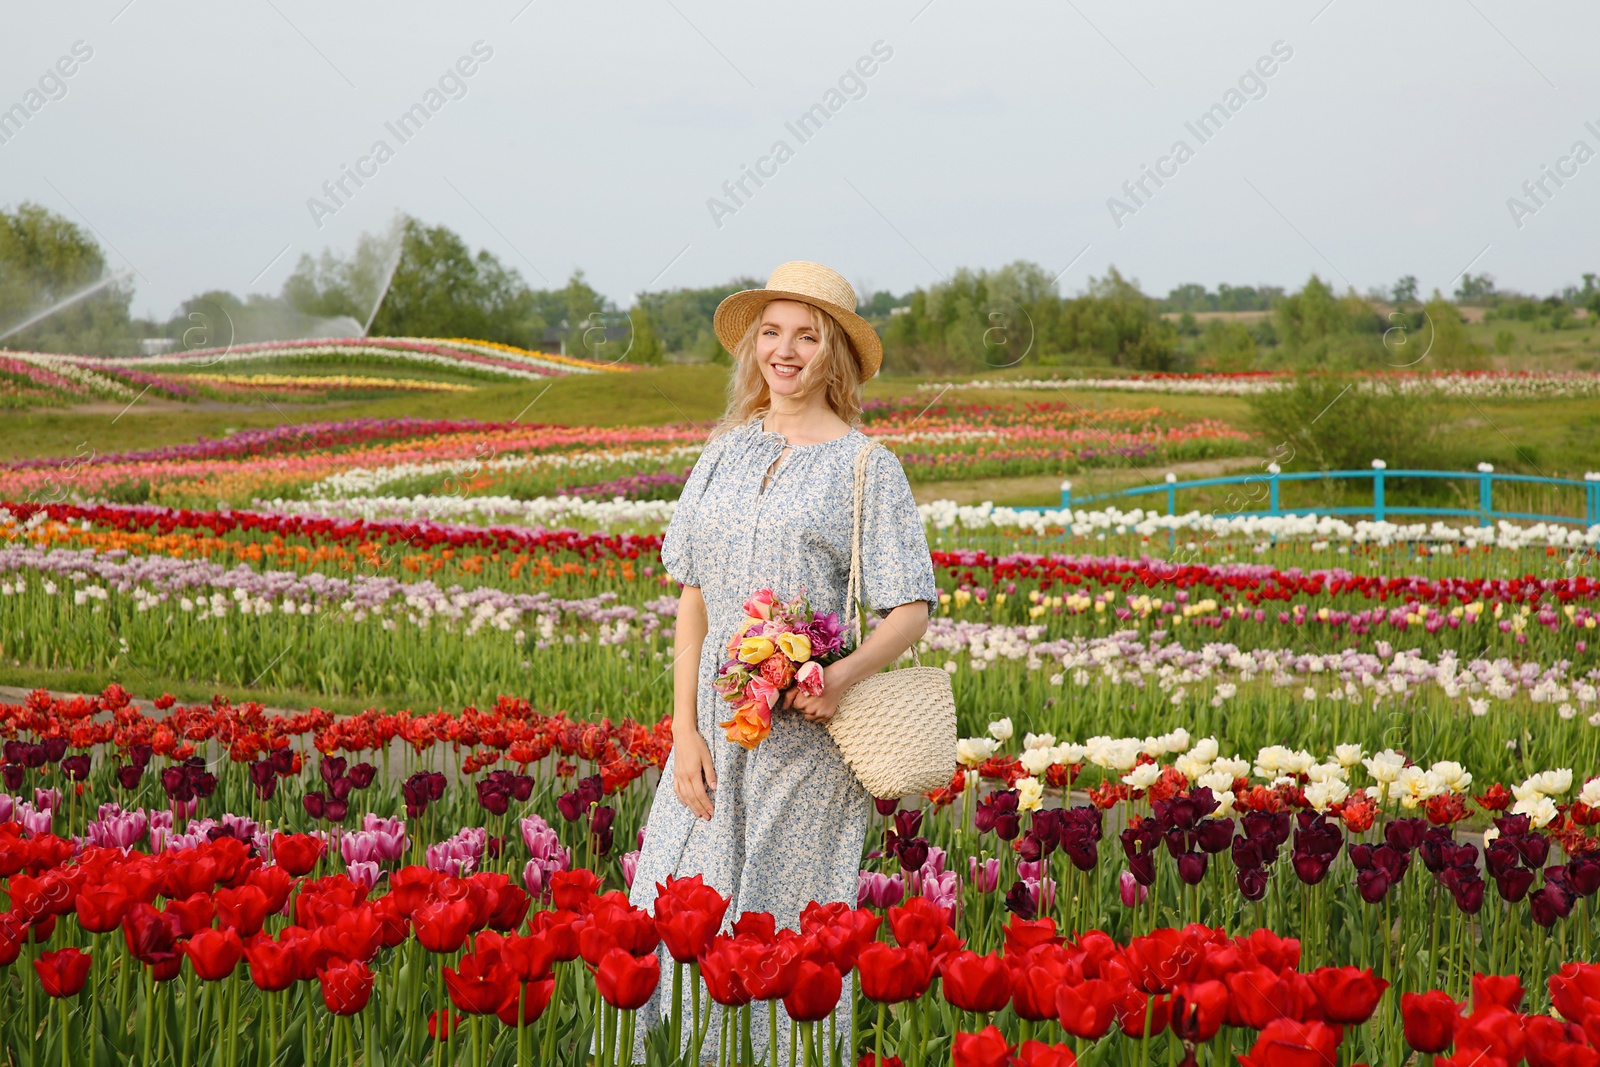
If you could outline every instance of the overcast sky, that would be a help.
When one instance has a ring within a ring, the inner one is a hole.
[[[208,288],[275,293],[301,253],[344,248],[400,211],[453,228],[542,287],[560,285],[575,267],[624,307],[639,290],[715,284],[796,258],[825,262],[863,288],[905,291],[955,271],[1032,259],[1074,293],[1113,264],[1157,295],[1182,282],[1299,285],[1312,273],[1364,291],[1409,273],[1448,293],[1463,270],[1492,273],[1501,286],[1544,294],[1600,268],[1600,159],[1574,158],[1575,141],[1600,152],[1600,6],[1587,2],[1516,5],[1502,0],[1390,3],[1326,0],[1223,5],[882,0],[783,6],[680,0],[455,4],[113,0],[107,3],[8,6],[0,42],[0,136],[0,204],[33,199],[94,229],[114,266],[136,271],[135,313],[165,316],[184,298]],[[817,104],[828,118],[802,130],[796,120]],[[427,121],[390,129],[415,104]],[[768,176],[733,190],[747,166]]]

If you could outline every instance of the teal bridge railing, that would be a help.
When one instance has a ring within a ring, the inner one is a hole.
[[[1223,518],[1268,517],[1312,514],[1369,516],[1376,521],[1388,521],[1394,516],[1448,516],[1475,520],[1484,527],[1503,519],[1591,526],[1600,525],[1600,472],[1587,472],[1582,480],[1496,473],[1490,464],[1481,464],[1476,472],[1390,469],[1380,460],[1375,460],[1371,469],[1284,474],[1271,464],[1264,472],[1180,481],[1170,472],[1163,483],[1073,498],[1070,481],[1062,482],[1061,507],[1079,509],[1091,504],[1165,493],[1166,514],[1177,515],[1177,495],[1180,490],[1239,485],[1252,486],[1252,503],[1266,489],[1266,508],[1254,510],[1216,510],[1211,513]],[[1477,508],[1434,505],[1390,505],[1385,500],[1386,481],[1393,478],[1455,480],[1476,483],[1478,502]],[[1584,508],[1581,516],[1495,510],[1494,493],[1497,484],[1539,485],[1581,491]],[[1280,487],[1283,483],[1327,480],[1371,481],[1371,505],[1312,506],[1283,508],[1280,502]]]

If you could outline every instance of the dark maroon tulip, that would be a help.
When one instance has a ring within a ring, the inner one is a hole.
[[[1558,919],[1564,919],[1570,914],[1576,898],[1560,882],[1548,881],[1529,897],[1530,907],[1533,920],[1541,926],[1547,929],[1551,928]]]
[[[124,789],[133,790],[138,788],[142,777],[144,766],[136,764],[125,764],[117,768],[116,777],[119,785]]]
[[[1180,856],[1177,861],[1177,868],[1180,879],[1187,885],[1198,885],[1204,878],[1207,867],[1208,855],[1203,852],[1191,852]]]
[[[1006,895],[1004,903],[1006,908],[1024,920],[1032,920],[1037,915],[1037,907],[1032,893],[1026,883],[1018,880],[1011,888]]]
[[[1226,818],[1205,819],[1200,826],[1196,842],[1201,850],[1209,854],[1216,854],[1230,847],[1234,837],[1235,826],[1232,819]]]
[[[64,736],[54,736],[44,740],[40,746],[43,753],[44,762],[51,763],[57,763],[64,757],[68,747],[68,739]]]
[[[535,782],[531,775],[514,775],[510,790],[513,799],[521,803],[526,803],[531,797]]]
[[[1548,856],[1550,845],[1548,837],[1534,833],[1520,835],[1512,840],[1525,865],[1533,870],[1543,866]]]
[[[375,777],[376,769],[371,763],[361,762],[350,768],[348,776],[354,788],[363,790],[370,786]]]
[[[348,805],[346,801],[341,799],[331,799],[326,803],[325,816],[329,822],[343,823],[348,816]]]
[[[477,797],[481,806],[492,815],[503,815],[509,810],[510,798],[503,790],[494,787],[492,783],[480,780],[477,784]]]
[[[321,791],[312,791],[305,794],[302,799],[304,810],[314,819],[321,819],[326,815],[327,799]]]
[[[82,782],[88,778],[90,767],[90,759],[88,755],[82,754],[65,758],[60,761],[60,766],[63,772],[75,782]]]
[[[258,792],[258,797],[263,801],[271,799],[275,793],[278,779],[269,761],[263,760],[249,764],[249,775]]]
[[[1448,886],[1459,910],[1468,915],[1476,915],[1482,906],[1485,898],[1485,883],[1480,879],[1467,880],[1463,879],[1458,885]]]
[[[18,763],[8,763],[0,768],[0,773],[8,790],[18,790],[22,788],[26,770],[24,766]]]
[[[1535,879],[1535,872],[1523,868],[1514,868],[1494,878],[1501,898],[1510,903],[1517,903],[1526,897]]]
[[[182,766],[172,766],[163,770],[161,777],[163,788],[169,800],[175,802],[185,802],[194,798],[194,792],[188,776]]]
[[[294,773],[294,751],[286,746],[282,748],[275,749],[267,759],[272,768],[273,772],[281,777],[290,775]]]
[[[1568,882],[1573,891],[1583,898],[1593,895],[1600,889],[1600,853],[1580,853],[1568,863]]]
[[[1380,903],[1386,895],[1391,883],[1389,874],[1382,868],[1375,866],[1358,872],[1356,885],[1359,894],[1366,903],[1373,904]]]
[[[897,811],[894,815],[895,830],[901,838],[913,838],[918,835],[923,818],[923,813],[921,809],[908,809]]]
[[[920,870],[927,860],[929,849],[929,843],[925,838],[917,837],[902,843],[898,853],[899,862],[903,870],[913,872]]]
[[[1268,885],[1268,873],[1263,867],[1241,867],[1236,870],[1236,877],[1241,894],[1246,899],[1252,901],[1258,901],[1264,898]]]
[[[344,757],[330,756],[322,760],[319,767],[319,773],[324,782],[330,785],[337,779],[344,776],[347,768],[347,761]]]
[[[1408,852],[1416,849],[1423,841],[1428,828],[1426,821],[1419,818],[1399,818],[1391,821],[1385,828],[1385,842],[1392,848]]]
[[[1296,875],[1304,885],[1318,885],[1328,873],[1330,862],[1326,857],[1306,852],[1297,851],[1291,859]]]
[[[1531,816],[1524,814],[1496,816],[1493,821],[1502,838],[1511,838],[1525,835],[1531,832]]]
[[[899,798],[874,798],[875,809],[880,816],[887,817],[891,815],[898,809],[900,802]]]
[[[1402,880],[1410,865],[1411,855],[1409,851],[1395,848],[1387,843],[1375,849],[1372,858],[1375,866],[1385,871],[1391,883],[1396,883]]]

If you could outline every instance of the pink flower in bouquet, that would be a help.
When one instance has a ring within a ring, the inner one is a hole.
[[[780,692],[789,686],[795,679],[795,664],[781,652],[775,652],[761,662],[759,674]]]
[[[816,696],[822,693],[824,686],[824,675],[821,667],[816,660],[810,660],[801,665],[795,676],[794,680],[797,688],[803,693],[810,696]]]
[[[807,624],[797,628],[798,632],[803,633],[809,638],[811,657],[822,658],[842,651],[844,644],[843,625],[835,613],[819,613]]]
[[[758,701],[762,703],[764,712],[769,712],[776,702],[780,694],[779,689],[764,677],[758,675],[750,680],[745,689],[744,696],[747,701]]]
[[[771,618],[775,597],[771,588],[759,590],[748,599],[742,607],[747,616],[760,619],[764,621]]]

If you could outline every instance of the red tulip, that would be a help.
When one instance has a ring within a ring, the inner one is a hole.
[[[308,834],[293,834],[275,833],[272,840],[272,859],[290,875],[298,877],[309,873],[326,850],[325,842]]]
[[[1490,1006],[1497,1005],[1513,1012],[1518,1011],[1524,995],[1524,990],[1519,975],[1499,976],[1474,974],[1471,981],[1473,1012],[1480,1011]]]
[[[856,1067],[903,1067],[900,1057],[877,1057],[875,1053],[867,1052],[858,1059]]]
[[[1480,1010],[1476,1010],[1455,1025],[1455,1042],[1457,1055],[1469,1051],[1480,1054],[1491,1054],[1510,1063],[1520,1062],[1525,1052],[1525,1034],[1520,1016],[1497,1005],[1492,1005]]]
[[[373,975],[365,963],[358,961],[335,961],[318,973],[324,1004],[331,1013],[343,1016],[356,1014],[363,1010],[369,1001],[373,985]]]
[[[1012,1005],[1019,1017],[1033,1021],[1040,1021],[1057,1017],[1057,990],[1062,985],[1082,978],[1081,969],[1074,964],[1070,964],[1061,946],[1046,943],[1028,950],[1019,957],[1008,957],[1012,972],[1011,977]]]
[[[83,988],[92,964],[92,957],[76,948],[66,948],[61,950],[44,952],[32,962],[43,990],[49,996],[55,998],[74,996]]]
[[[458,1009],[469,1014],[479,1015],[496,1013],[504,1000],[507,989],[513,985],[496,961],[483,952],[465,954],[461,957],[459,970],[446,966],[443,971],[443,978],[450,1000]]]
[[[76,896],[76,908],[79,925],[84,931],[92,933],[107,933],[117,928],[134,901],[127,887],[119,881],[110,881],[84,887]]]
[[[813,1022],[827,1017],[838,1004],[842,993],[842,978],[837,967],[830,962],[818,964],[809,960],[801,960],[798,964],[792,989],[783,999],[784,1008],[792,1020],[800,1022]]]
[[[959,1032],[955,1035],[952,1049],[954,1067],[1006,1067],[1012,1048],[998,1028],[991,1024],[977,1034]]]
[[[1338,1062],[1338,1047],[1341,1037],[1339,1029],[1317,1021],[1301,1022],[1281,1017],[1271,1021],[1263,1030],[1248,1055],[1240,1056],[1241,1067],[1324,1067]]]
[[[417,939],[429,952],[450,953],[459,949],[465,940],[473,921],[475,909],[467,899],[450,901],[436,901],[419,907],[413,914],[412,918]]]
[[[1227,974],[1224,980],[1231,995],[1227,1020],[1229,1024],[1261,1030],[1274,1019],[1293,1014],[1294,1001],[1292,988],[1285,983],[1276,972],[1266,967],[1257,966]]]
[[[531,934],[547,940],[556,962],[570,962],[580,957],[580,947],[578,943],[577,915],[571,911],[550,910],[536,913],[529,925]]]
[[[197,976],[204,981],[220,981],[232,974],[244,951],[238,934],[234,929],[218,930],[208,927],[199,931],[182,946],[189,958]]]
[[[1167,996],[1145,994],[1128,986],[1123,993],[1114,997],[1112,1003],[1120,1029],[1128,1037],[1141,1038],[1153,1036],[1165,1030],[1170,1020],[1171,998]]]
[[[902,948],[896,948],[875,941],[861,950],[857,962],[863,995],[874,1001],[892,1004],[918,997],[927,990],[932,978],[932,961],[925,947],[918,943]]]
[[[204,892],[195,892],[186,898],[169,900],[163,910],[169,916],[175,917],[177,924],[177,933],[179,937],[188,937],[211,925],[213,919],[215,907],[211,896]]]
[[[749,1003],[753,998],[744,985],[740,975],[741,946],[732,939],[719,936],[715,939],[711,948],[701,959],[701,972],[711,999],[726,1007],[738,1007]]]
[[[509,986],[505,999],[496,1013],[500,1021],[508,1027],[515,1027],[517,1022],[520,989],[522,1022],[526,1025],[536,1021],[543,1015],[552,998],[555,982],[552,976],[537,981],[520,983],[514,982]]]
[[[1028,1040],[1021,1044],[1014,1061],[1019,1067],[1077,1067],[1078,1062],[1075,1055],[1068,1045],[1062,1044],[1052,1046],[1036,1040]]]
[[[674,960],[681,963],[691,963],[708,950],[721,922],[721,915],[705,910],[669,905],[657,898],[655,923],[658,934]]]
[[[297,980],[299,973],[299,953],[293,944],[283,944],[264,936],[258,936],[243,946],[243,953],[248,963],[252,982],[260,989],[267,992],[281,991],[288,988]]]
[[[1375,976],[1370,969],[1363,970],[1352,966],[1317,968],[1306,977],[1321,1006],[1327,1022],[1346,1025],[1362,1023],[1371,1018],[1383,993],[1390,985],[1385,979]]]
[[[1406,1043],[1414,1050],[1424,1053],[1441,1053],[1453,1043],[1456,1024],[1460,1017],[1460,1007],[1447,993],[1435,990],[1424,994],[1402,993],[1401,1008]]]
[[[1183,1040],[1198,1044],[1209,1042],[1217,1033],[1226,1020],[1229,998],[1227,987],[1220,980],[1186,983],[1178,989],[1173,1001],[1171,1024],[1174,1033]]]
[[[740,915],[733,925],[734,936],[748,940],[769,943],[775,939],[776,935],[775,917],[771,913],[751,911]]]
[[[237,889],[221,888],[214,895],[218,925],[236,930],[240,938],[251,937],[260,931],[269,912],[269,899],[266,891],[259,886],[248,884]]]
[[[427,1025],[427,1030],[430,1036],[438,1041],[446,1041],[457,1031],[464,1017],[441,1009],[437,1009],[429,1014]]]
[[[608,952],[595,970],[596,987],[601,996],[610,1005],[625,1010],[636,1010],[645,1004],[659,982],[660,966],[658,958],[653,954],[637,958],[617,947]]]
[[[1061,944],[1064,939],[1056,935],[1055,922],[1050,918],[1028,921],[1014,916],[1004,929],[1005,941],[1004,953],[1008,956],[1021,955],[1029,949],[1041,944]]]
[[[919,941],[932,951],[949,929],[949,919],[946,910],[934,904],[924,896],[913,896],[902,906],[893,906],[887,909],[887,916],[896,941],[901,947]]]
[[[593,899],[602,880],[595,873],[586,869],[579,869],[555,872],[550,879],[552,901],[557,909],[577,911],[583,911],[586,904]]]
[[[1100,978],[1079,982],[1063,983],[1056,989],[1056,1002],[1059,1021],[1068,1034],[1088,1040],[1097,1040],[1109,1030],[1114,1017],[1113,995],[1110,983]]]
[[[539,935],[530,935],[522,937],[508,936],[502,947],[502,964],[511,976],[524,983],[541,981],[550,975],[554,957],[554,949],[549,939]]]
[[[998,955],[980,956],[970,951],[961,951],[946,959],[942,967],[944,997],[954,1006],[965,1011],[990,1013],[1002,1010],[1010,999],[1011,989],[1006,961]]]

